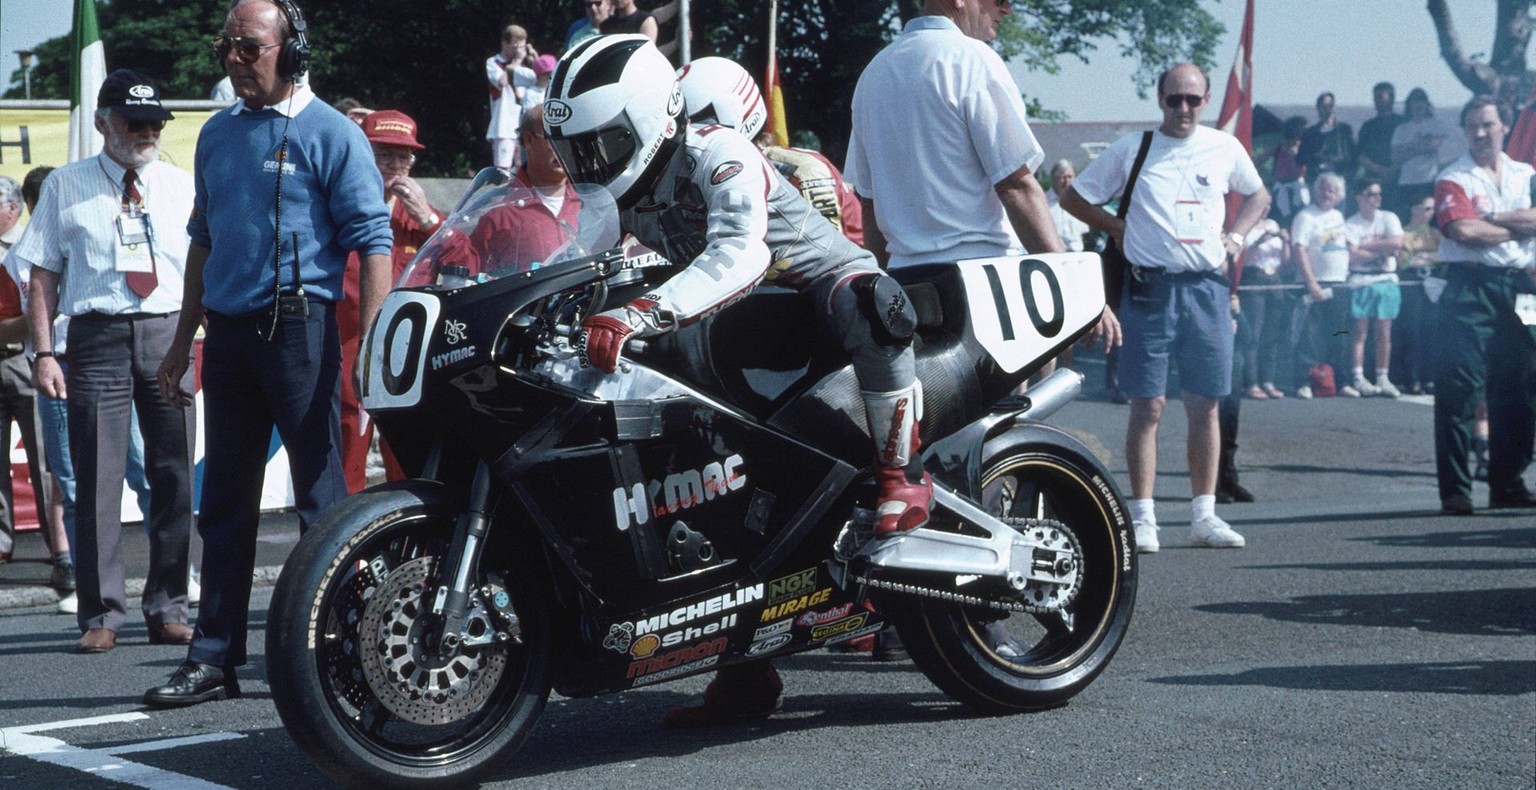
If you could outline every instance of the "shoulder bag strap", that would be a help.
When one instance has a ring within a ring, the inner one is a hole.
[[[1141,170],[1149,150],[1153,134],[1152,130],[1146,130],[1143,135],[1142,140],[1129,177],[1124,196],[1119,205],[1117,215],[1120,219],[1124,219],[1127,215],[1132,196]]]

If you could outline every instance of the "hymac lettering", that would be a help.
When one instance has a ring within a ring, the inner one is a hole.
[[[741,468],[745,461],[738,454],[707,464],[701,469],[670,474],[663,480],[653,480],[644,485],[636,483],[627,490],[620,486],[612,491],[617,526],[622,532],[632,525],[645,526],[652,517],[661,518],[704,503],[746,487],[747,475]]]
[[[472,345],[456,349],[431,357],[431,367],[435,371],[471,358],[476,354],[477,346]]]

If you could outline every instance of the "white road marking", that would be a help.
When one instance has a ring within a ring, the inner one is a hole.
[[[208,735],[168,739],[94,750],[73,746],[62,740],[35,734],[55,730],[148,720],[149,716],[142,713],[129,713],[18,726],[0,729],[0,749],[24,757],[57,766],[79,771],[113,781],[156,790],[230,790],[224,786],[193,777],[116,758],[118,754],[174,748],[200,743],[245,737],[236,733],[216,733]]]

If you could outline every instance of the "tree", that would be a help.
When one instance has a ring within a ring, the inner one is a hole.
[[[1479,54],[1467,55],[1463,48],[1446,0],[1428,0],[1427,10],[1436,28],[1441,55],[1459,81],[1475,95],[1490,94],[1507,104],[1514,105],[1522,101],[1536,77],[1527,68],[1527,50],[1531,35],[1530,0],[1497,0],[1493,46],[1491,54],[1484,60]]]
[[[489,162],[484,133],[489,117],[483,62],[498,49],[500,28],[513,20],[525,27],[539,51],[557,53],[580,7],[568,0],[458,0],[309,0],[302,2],[314,51],[312,87],[327,102],[351,95],[368,107],[400,109],[418,119],[425,150],[418,158],[417,171],[424,175],[456,175]],[[1134,88],[1144,93],[1164,66],[1185,59],[1208,65],[1222,27],[1193,0],[1014,0],[1015,13],[1005,24],[997,48],[1032,70],[1054,73],[1064,55],[1088,61],[1101,45],[1113,46],[1120,57],[1134,57],[1139,65]],[[850,126],[849,108],[857,78],[871,58],[898,33],[901,21],[921,11],[921,0],[793,0],[780,3],[778,58],[791,130],[812,132],[832,160],[842,161]],[[228,0],[113,0],[99,5],[99,20],[109,68],[130,66],[157,78],[168,98],[202,99],[223,74],[209,46],[227,12]],[[695,0],[692,4],[693,56],[719,55],[737,60],[761,81],[764,74],[769,0]],[[68,97],[68,36],[40,45],[38,68],[33,71],[33,96],[41,98]],[[6,96],[20,97],[19,76]],[[641,7],[654,7],[660,0],[641,0]]]

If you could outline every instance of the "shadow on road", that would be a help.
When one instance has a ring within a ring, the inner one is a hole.
[[[1353,595],[1325,595],[1294,598],[1289,602],[1236,602],[1197,606],[1198,610],[1221,614],[1256,615],[1275,620],[1310,624],[1399,628],[1410,628],[1424,632],[1484,636],[1525,636],[1536,632],[1536,588],[1516,588],[1462,591]]]
[[[1387,535],[1356,538],[1352,540],[1372,542],[1382,546],[1424,548],[1474,548],[1478,547],[1497,548],[1536,549],[1536,528],[1513,528],[1498,530],[1456,531],[1450,530],[1414,535]],[[1531,517],[1529,512],[1503,511],[1492,515],[1517,517],[1525,524]]]
[[[1322,690],[1514,696],[1536,692],[1536,661],[1488,661],[1456,663],[1338,665],[1257,668],[1230,675],[1177,676],[1149,679],[1152,683],[1193,686],[1255,686],[1299,690]]]

